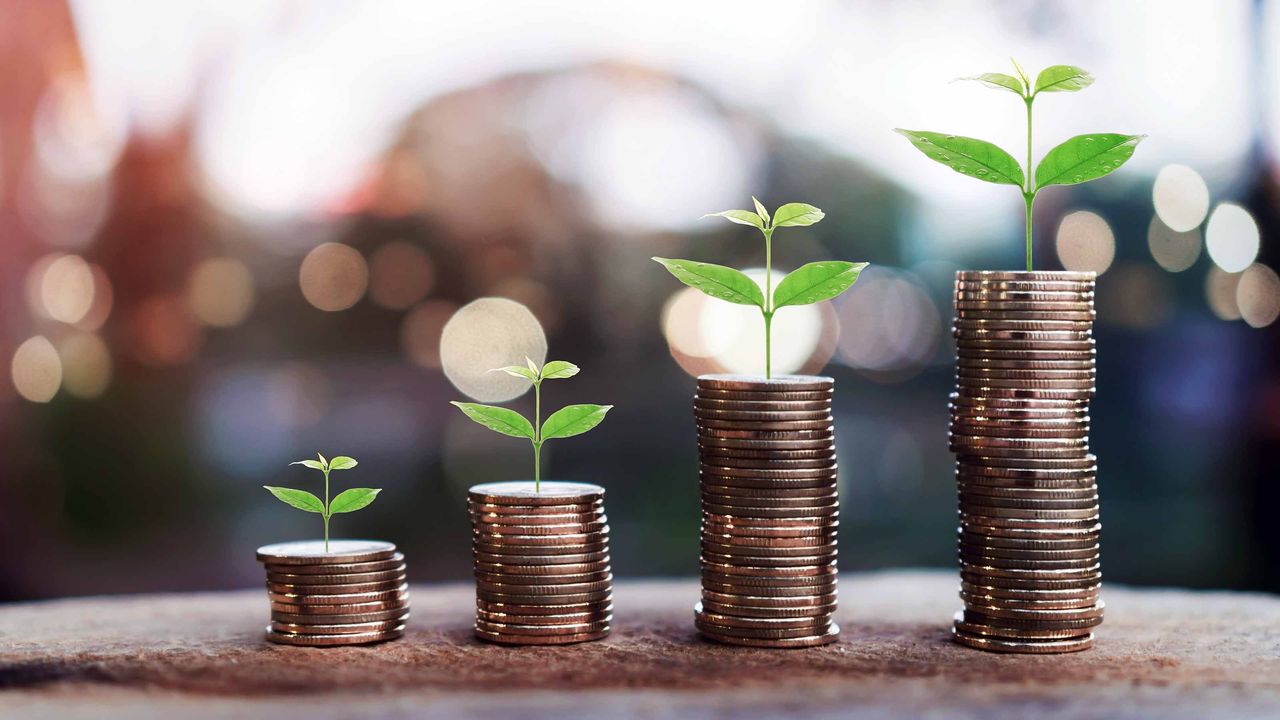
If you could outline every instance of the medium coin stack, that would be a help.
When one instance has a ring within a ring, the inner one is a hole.
[[[838,520],[837,468],[831,403],[834,381],[828,377],[785,376],[768,379],[730,375],[699,376],[693,408],[699,436],[701,507],[701,561],[702,599],[695,609],[695,625],[706,638],[729,644],[773,648],[810,647],[835,642],[840,632],[832,617],[837,605],[836,549]]]
[[[409,613],[409,598],[404,557],[392,543],[360,540],[331,540],[326,551],[323,541],[288,542],[263,546],[257,550],[257,557],[265,566],[267,587],[271,608],[271,623],[266,630],[266,640],[291,645],[314,646],[361,645],[402,638]]]
[[[559,645],[603,639],[610,634],[612,619],[612,579],[609,550],[609,528],[604,510],[604,488],[594,484],[563,482],[542,482],[536,490],[534,482],[500,482],[472,486],[468,499],[473,531],[474,570],[477,584],[475,635],[482,640],[511,645]]]
[[[1104,604],[1100,597],[1099,510],[1096,479],[1096,457],[1089,453],[1089,403],[1095,391],[1095,349],[1092,335],[1095,274],[1075,272],[958,272],[956,282],[957,385],[951,400],[950,448],[957,457],[961,591],[964,609],[956,615],[952,634],[958,643],[989,651],[1021,653],[1055,653],[1085,650],[1093,645],[1092,629],[1103,621]]]

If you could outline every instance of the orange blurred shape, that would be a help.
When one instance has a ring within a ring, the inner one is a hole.
[[[142,363],[154,366],[168,366],[181,364],[192,360],[202,343],[202,334],[183,297],[177,296],[156,296],[143,301],[134,312],[129,324],[130,353]]]

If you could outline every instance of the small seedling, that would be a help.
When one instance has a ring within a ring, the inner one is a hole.
[[[680,281],[712,297],[733,303],[760,307],[764,321],[766,378],[771,378],[771,327],[774,314],[783,307],[805,305],[835,298],[852,286],[868,263],[856,263],[841,261],[823,261],[806,264],[784,277],[775,290],[772,286],[772,236],[777,228],[810,226],[822,220],[825,213],[816,207],[803,203],[789,203],[777,208],[771,216],[762,203],[753,196],[754,210],[727,210],[702,217],[722,217],[734,223],[755,227],[763,234],[765,242],[765,287],[763,292],[754,280],[736,269],[707,263],[657,257],[651,258],[661,264]]]
[[[540,368],[527,357],[525,366],[514,365],[490,370],[490,372],[502,372],[529,380],[535,390],[535,417],[533,423],[516,411],[501,407],[456,401],[451,402],[472,420],[501,434],[531,440],[534,452],[535,493],[540,491],[540,453],[543,443],[548,440],[570,437],[584,433],[598,426],[613,405],[578,404],[566,406],[550,415],[545,422],[541,422],[541,384],[544,380],[569,378],[579,373],[580,369],[574,364],[559,360],[547,362]]]
[[[311,492],[281,487],[263,486],[279,499],[289,505],[305,511],[321,514],[324,522],[325,552],[329,551],[329,525],[332,515],[353,512],[363,508],[373,502],[381,489],[353,488],[344,491],[329,501],[330,472],[336,470],[346,470],[356,467],[358,463],[354,458],[340,455],[328,461],[322,454],[317,453],[318,460],[308,459],[289,463],[293,465],[302,465],[322,472],[324,476],[325,491],[323,501]]]
[[[957,79],[977,81],[991,88],[1012,92],[1022,97],[1026,110],[1027,161],[1024,169],[1012,155],[992,143],[972,138],[932,132],[895,129],[927,156],[963,174],[992,183],[1014,185],[1020,189],[1025,202],[1026,268],[1029,273],[1033,268],[1032,215],[1035,198],[1040,190],[1051,185],[1071,185],[1098,179],[1120,167],[1131,157],[1136,146],[1146,136],[1104,133],[1075,136],[1049,151],[1032,173],[1032,109],[1035,98],[1044,92],[1076,92],[1092,84],[1095,77],[1081,68],[1065,65],[1050,66],[1039,73],[1034,84],[1014,59],[1015,76],[999,73],[989,73]]]

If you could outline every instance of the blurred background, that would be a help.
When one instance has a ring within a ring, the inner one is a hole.
[[[690,403],[697,373],[756,370],[761,361],[758,317],[686,290],[648,257],[692,257],[751,269],[764,263],[756,231],[699,216],[722,209],[805,200],[828,212],[823,223],[777,236],[775,269],[830,257],[874,264],[840,301],[779,314],[774,368],[834,375],[842,490],[842,570],[954,565],[955,493],[946,438],[951,375],[950,288],[955,269],[1018,269],[1023,258],[1021,197],[1014,189],[972,181],[927,160],[890,130],[897,126],[977,136],[1019,149],[1025,117],[1015,98],[954,77],[1062,63],[1087,67],[1099,80],[1083,93],[1044,96],[1037,104],[1036,156],[1081,131],[1149,134],[1125,169],[1095,184],[1046,190],[1035,208],[1038,267],[1098,270],[1099,373],[1092,442],[1099,458],[1108,581],[1280,590],[1280,325],[1280,2],[729,2],[414,2],[3,0],[0,16],[0,599],[259,586],[258,544],[318,536],[320,520],[271,499],[263,483],[315,489],[319,474],[287,464],[320,451],[360,459],[334,483],[385,488],[372,507],[334,520],[337,535],[395,540],[407,552],[413,581],[469,579],[468,484],[531,476],[529,445],[479,428],[447,404],[451,399],[509,400],[520,388],[481,370],[527,355],[575,361],[582,375],[547,387],[547,404],[606,402],[617,407],[592,434],[547,446],[545,476],[606,484],[616,572],[625,577],[697,573],[696,449]]]

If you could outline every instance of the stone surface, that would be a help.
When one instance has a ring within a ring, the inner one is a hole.
[[[1280,598],[1252,594],[1106,588],[1107,616],[1094,651],[1045,657],[993,655],[960,647],[947,640],[951,615],[959,606],[953,572],[892,572],[842,577],[841,643],[815,650],[765,651],[718,646],[697,639],[691,624],[696,582],[621,582],[615,590],[615,634],[607,641],[560,648],[509,648],[483,644],[471,638],[472,590],[466,585],[414,587],[410,631],[404,640],[366,648],[309,649],[270,645],[261,639],[268,611],[263,591],[76,599],[0,606],[0,717],[248,717],[268,714],[313,719],[361,716],[404,717],[922,717],[1280,717]]]

